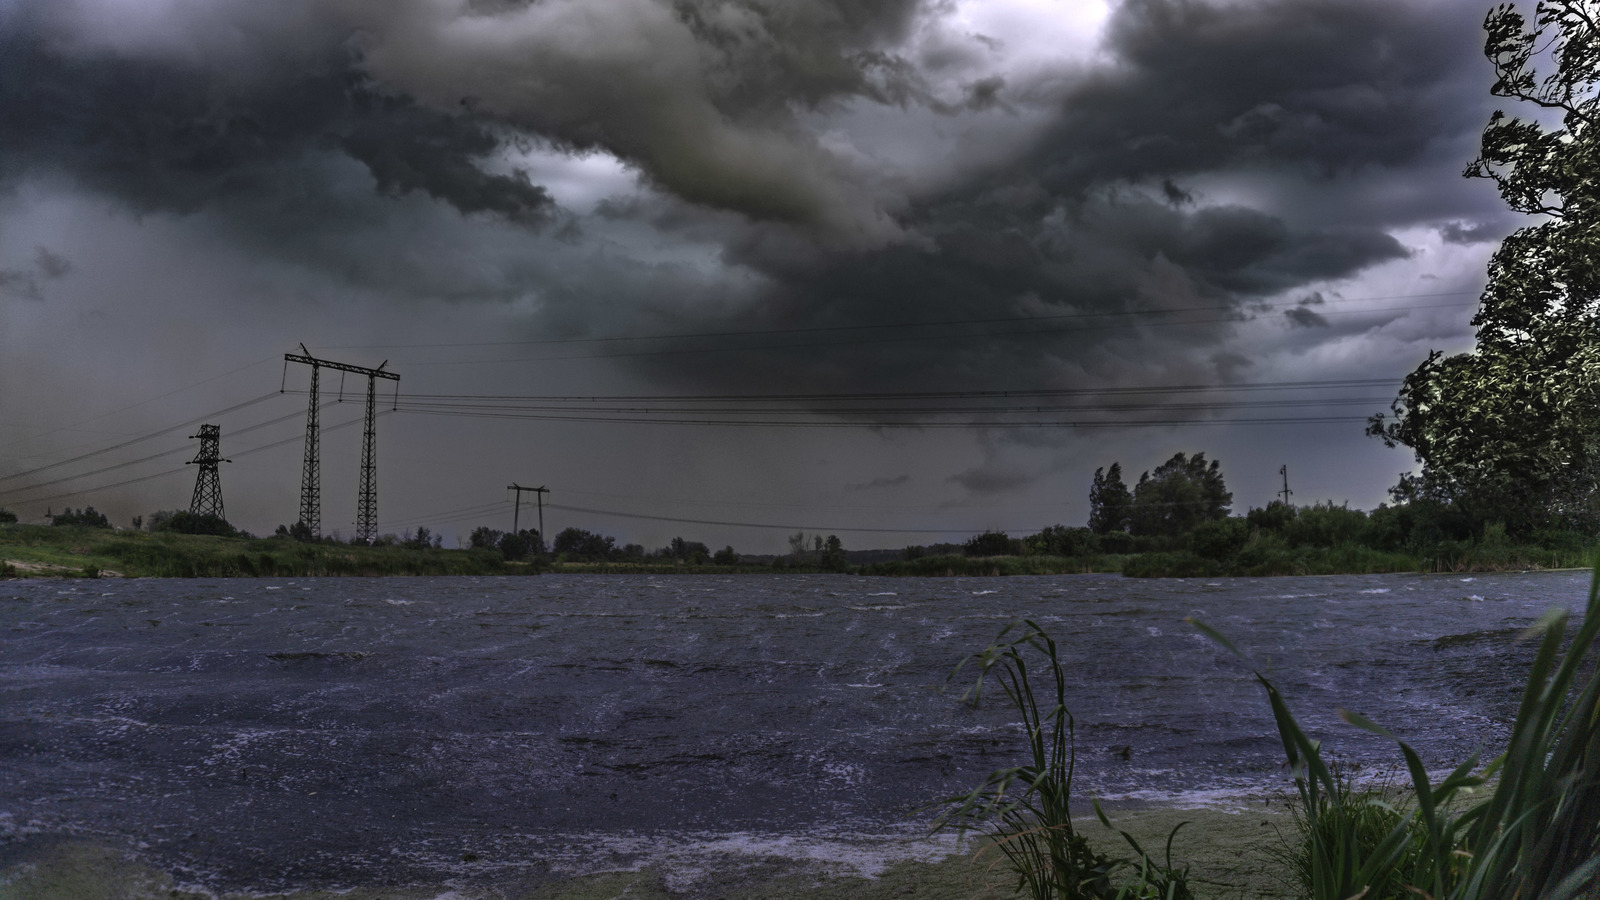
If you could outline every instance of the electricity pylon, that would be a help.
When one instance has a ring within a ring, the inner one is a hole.
[[[231,461],[220,458],[220,426],[211,424],[201,425],[198,434],[189,437],[201,440],[200,450],[195,458],[188,463],[200,466],[189,512],[196,516],[212,515],[225,521],[224,506],[221,491],[218,463]]]
[[[545,540],[545,534],[542,515],[542,497],[544,493],[549,493],[548,488],[544,486],[534,487],[523,487],[515,482],[507,488],[517,492],[514,514],[514,533],[520,533],[520,499],[522,492],[535,492],[538,503],[539,533],[541,540]]]
[[[286,354],[285,361],[309,364],[312,369],[302,481],[300,521],[313,537],[320,537],[320,477],[318,405],[318,374],[321,367],[366,376],[368,380],[361,471],[359,486],[356,541],[370,544],[376,535],[375,394],[375,379],[382,378],[398,382],[400,378],[398,374],[384,370],[387,360],[375,368],[362,367],[313,357],[301,343],[302,355]]]

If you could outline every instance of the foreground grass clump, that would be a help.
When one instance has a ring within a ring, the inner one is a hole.
[[[1600,573],[1591,585],[1583,623],[1563,653],[1569,615],[1565,610],[1551,610],[1529,632],[1540,640],[1507,750],[1481,768],[1472,756],[1435,785],[1411,746],[1359,714],[1341,711],[1346,722],[1395,740],[1413,783],[1400,812],[1369,793],[1349,791],[1323,759],[1320,745],[1302,731],[1276,687],[1255,668],[1255,676],[1265,689],[1299,796],[1302,827],[1297,880],[1309,900],[1417,896],[1441,900],[1566,900],[1600,894],[1600,669],[1589,657],[1600,631]],[[1196,625],[1241,659],[1248,659],[1216,631],[1196,621]],[[1491,783],[1494,789],[1480,799],[1474,791]]]
[[[1170,867],[1171,843],[1180,825],[1167,837],[1168,863],[1156,863],[1127,832],[1120,832],[1135,856],[1114,857],[1093,849],[1087,837],[1074,827],[1070,807],[1075,766],[1075,725],[1065,702],[1066,680],[1054,640],[1030,620],[1019,637],[990,646],[957,666],[952,679],[970,662],[978,664],[977,680],[962,699],[973,704],[980,702],[985,677],[997,681],[1010,704],[1021,714],[1028,738],[1029,760],[1022,766],[994,770],[971,793],[946,800],[947,809],[936,821],[934,829],[982,830],[992,841],[984,848],[1002,854],[1017,879],[1017,890],[1039,900],[1186,900],[1191,897],[1186,871]],[[1029,674],[1028,650],[1041,657],[1055,700],[1041,707]],[[1108,828],[1112,826],[1096,803],[1097,818]]]
[[[536,567],[505,562],[497,552],[396,546],[368,546],[331,543],[302,543],[281,536],[263,539],[46,526],[10,525],[0,528],[0,557],[19,575],[96,577],[103,574],[151,577],[274,577],[426,575],[486,575],[534,572]]]

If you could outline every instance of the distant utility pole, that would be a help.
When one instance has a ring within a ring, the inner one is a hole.
[[[1287,473],[1287,467],[1285,463],[1280,469],[1280,473],[1283,477],[1283,490],[1278,492],[1286,506],[1289,505],[1289,499],[1292,493],[1289,488]]]
[[[539,517],[539,534],[542,541],[546,538],[542,516],[542,495],[549,492],[546,486],[532,487],[523,487],[515,482],[507,488],[517,492],[514,516],[514,533],[520,533],[519,525],[520,519],[520,497],[523,492],[535,492],[538,503]]]
[[[375,379],[384,378],[398,383],[400,375],[384,370],[387,359],[376,368],[361,367],[313,357],[301,343],[302,354],[285,354],[285,361],[306,364],[312,366],[302,478],[300,521],[314,537],[320,537],[320,432],[318,418],[318,376],[321,367],[366,376],[368,380],[357,520],[356,539],[360,542],[370,544],[376,535],[375,410]]]
[[[189,437],[201,440],[200,450],[195,458],[188,463],[200,466],[189,512],[196,516],[210,515],[225,520],[224,507],[221,491],[218,463],[232,461],[220,458],[220,425],[206,424],[200,427],[198,434]]]

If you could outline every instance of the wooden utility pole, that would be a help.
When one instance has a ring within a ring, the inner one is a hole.
[[[1280,473],[1283,477],[1283,490],[1279,492],[1279,496],[1281,496],[1285,505],[1289,505],[1289,499],[1292,493],[1289,488],[1287,476],[1287,467],[1285,463],[1280,469]]]
[[[523,492],[535,492],[538,503],[539,533],[541,541],[546,539],[542,515],[542,497],[544,493],[549,493],[548,488],[544,486],[532,487],[524,487],[514,483],[507,488],[516,491],[516,502],[514,514],[514,533],[520,533],[519,523],[520,519],[520,497]]]

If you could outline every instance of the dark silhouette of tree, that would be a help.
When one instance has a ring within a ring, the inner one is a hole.
[[[616,551],[615,538],[603,536],[570,526],[557,534],[552,546],[552,551],[570,560],[593,561],[603,561],[611,559]]]
[[[1094,474],[1090,495],[1091,508],[1088,523],[1089,529],[1098,535],[1127,530],[1133,498],[1123,480],[1120,463],[1113,462],[1108,471],[1098,467]]]
[[[1446,357],[1435,351],[1405,379],[1387,420],[1382,413],[1371,418],[1367,431],[1390,446],[1407,445],[1423,466],[1422,482],[1397,485],[1395,499],[1411,494],[1461,506],[1479,524],[1497,520],[1519,534],[1549,523],[1593,531],[1600,523],[1600,409],[1600,149],[1600,18],[1600,4],[1592,0],[1541,0],[1532,26],[1511,6],[1499,6],[1487,13],[1485,52],[1495,71],[1491,94],[1561,114],[1559,127],[1494,113],[1483,133],[1480,156],[1467,167],[1466,177],[1492,179],[1509,208],[1541,219],[1506,238],[1490,262],[1488,282],[1474,320],[1478,345],[1473,352]],[[1549,60],[1555,71],[1540,78],[1534,59]]]
[[[1227,491],[1218,461],[1207,464],[1204,453],[1196,453],[1191,458],[1180,452],[1150,473],[1143,473],[1134,489],[1130,521],[1132,533],[1142,536],[1177,536],[1187,533],[1200,523],[1227,517],[1232,495]]]
[[[112,525],[104,514],[96,511],[93,506],[87,506],[80,510],[69,508],[64,509],[63,513],[49,516],[52,525],[60,527],[77,527],[110,529]]]
[[[740,555],[729,545],[713,554],[712,562],[718,565],[729,566],[739,565],[740,561]]]
[[[835,535],[829,534],[822,544],[819,566],[825,570],[838,572],[846,570],[849,566],[848,558],[842,546],[842,541]]]
[[[994,531],[987,531],[968,540],[963,546],[965,556],[977,557],[1021,554],[1022,542],[1011,538],[1004,532]]]
[[[0,509],[0,524],[14,524],[19,520],[15,513],[8,510]],[[135,523],[135,529],[139,526]]]

